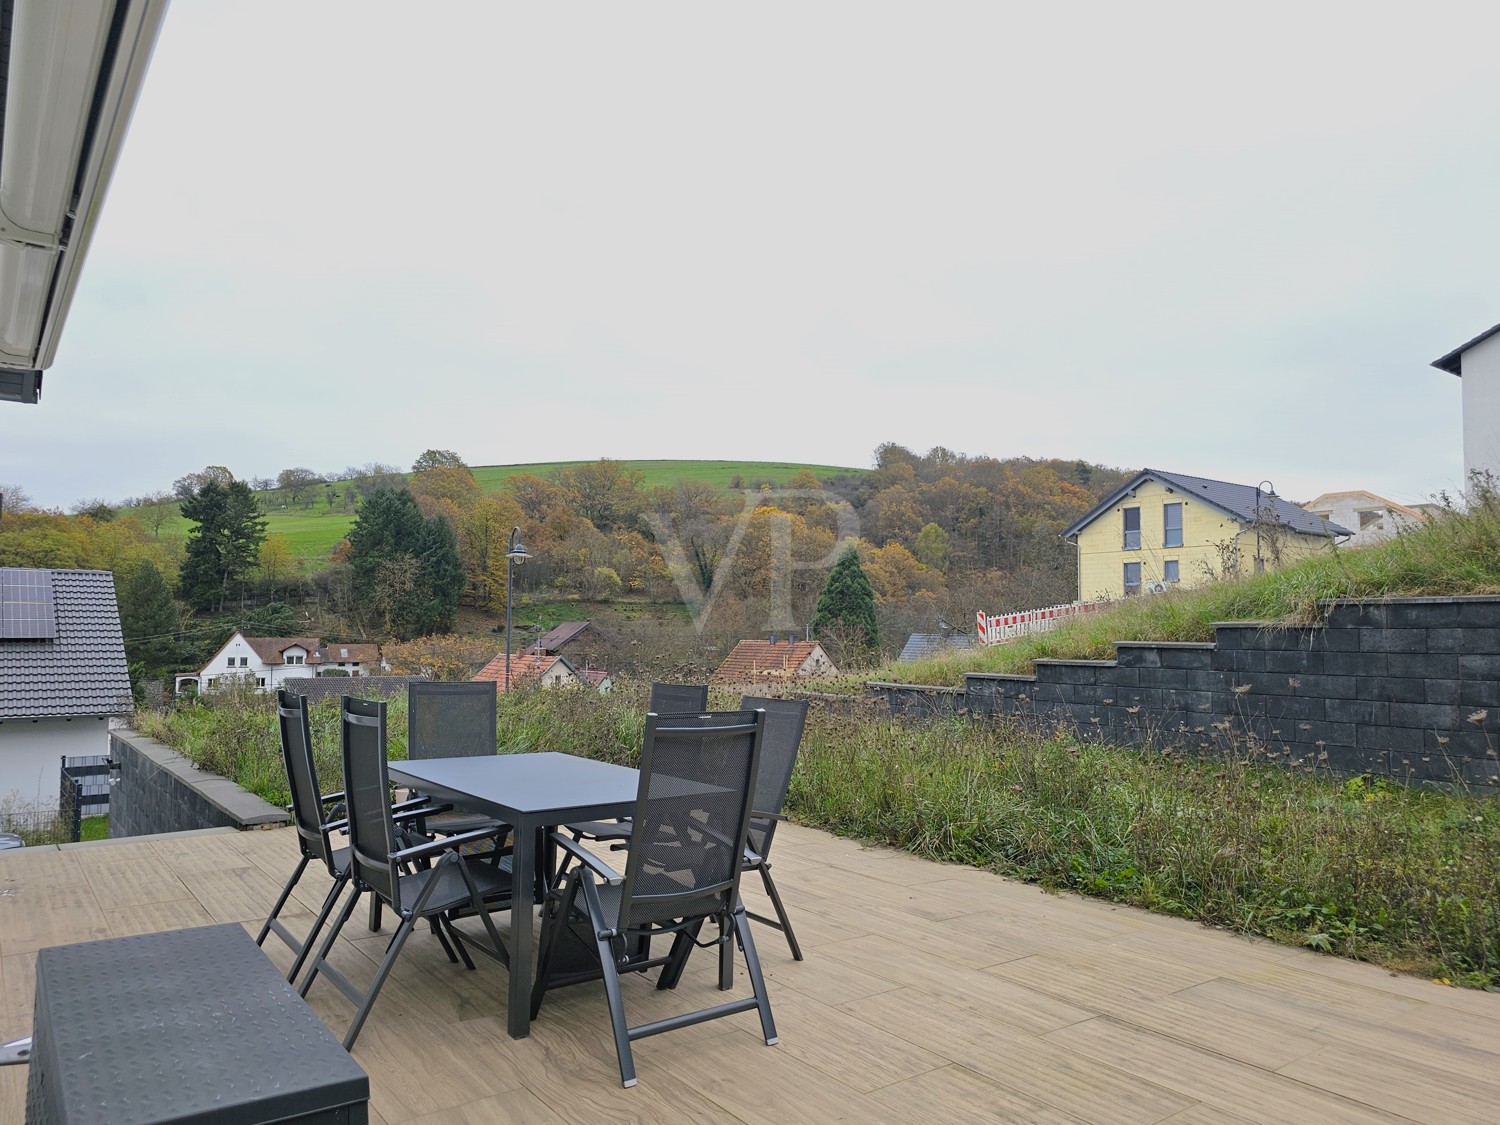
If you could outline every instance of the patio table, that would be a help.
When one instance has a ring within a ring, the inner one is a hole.
[[[514,826],[513,872],[517,881],[511,926],[507,1027],[511,1038],[526,1038],[529,1032],[533,955],[533,911],[522,903],[521,881],[532,872],[533,902],[539,902],[545,889],[542,839],[546,830],[571,821],[618,818],[633,813],[639,784],[638,770],[557,752],[401,761],[388,764],[391,779],[442,801],[485,814]]]

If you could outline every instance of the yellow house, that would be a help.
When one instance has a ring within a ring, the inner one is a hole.
[[[1251,573],[1299,559],[1328,548],[1336,537],[1351,535],[1349,531],[1276,496],[1270,489],[1146,469],[1089,512],[1063,534],[1078,550],[1079,601],[1098,600],[1201,584],[1222,576]]]

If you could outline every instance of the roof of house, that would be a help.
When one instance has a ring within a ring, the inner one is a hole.
[[[610,678],[606,670],[600,669],[583,669],[578,672],[578,675],[592,685],[597,687],[600,686]]]
[[[519,682],[527,678],[540,677],[556,663],[563,663],[574,676],[578,675],[578,670],[564,657],[556,654],[528,651],[521,653],[512,653],[510,657],[510,676],[513,681]],[[506,655],[502,652],[472,677],[476,681],[491,681],[497,685],[497,691],[506,691],[510,689],[506,681]]]
[[[325,675],[291,678],[279,685],[286,690],[307,697],[311,705],[330,697],[347,695],[364,699],[387,699],[405,694],[409,682],[425,682],[429,677],[421,676],[356,676]]]
[[[262,663],[268,665],[280,665],[285,663],[284,654],[288,649],[299,647],[305,650],[307,654],[306,664],[322,663],[321,640],[315,637],[252,637],[241,634],[246,644],[250,646]]]
[[[321,645],[321,656],[324,663],[378,663],[380,658],[380,646],[373,643],[335,643],[323,641]]]
[[[539,638],[532,647],[543,652],[557,652],[565,645],[590,628],[591,622],[586,620],[561,623]]]
[[[897,659],[901,661],[915,660],[944,650],[973,648],[973,639],[967,633],[954,631],[946,633],[915,633],[911,634]]]
[[[1146,468],[1088,512],[1063,533],[1064,538],[1071,538],[1147,480],[1154,480],[1185,496],[1193,496],[1241,522],[1252,523],[1257,519],[1257,503],[1263,510],[1269,505],[1274,521],[1302,534],[1329,537],[1354,534],[1347,529],[1317,517],[1293,503],[1256,487]]]
[[[828,658],[817,641],[799,641],[741,640],[710,678],[711,682],[723,684],[744,683],[764,679],[796,675],[804,663],[815,654],[821,654],[825,662]],[[829,661],[824,671],[836,671]]]
[[[1430,365],[1444,371],[1461,376],[1461,358],[1464,353],[1480,343],[1500,332],[1500,324],[1497,324],[1439,358],[1433,361]]]
[[[112,573],[104,571],[6,568],[0,572],[9,577],[27,576],[37,589],[50,584],[52,609],[49,619],[53,636],[39,635],[48,629],[7,630],[37,632],[38,636],[0,639],[0,719],[100,716],[128,713],[133,705]]]
[[[1342,499],[1350,499],[1397,513],[1418,521],[1424,521],[1428,518],[1426,513],[1390,500],[1365,490],[1351,490],[1324,493],[1303,505],[1305,510],[1312,511],[1320,507],[1330,506]]]

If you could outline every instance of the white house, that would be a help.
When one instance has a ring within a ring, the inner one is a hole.
[[[247,637],[237,630],[226,644],[197,672],[180,673],[175,678],[178,693],[191,684],[202,692],[240,681],[250,681],[261,691],[273,691],[289,679],[326,675],[366,676],[383,670],[378,646],[373,644],[330,644],[314,637]]]
[[[59,796],[61,759],[65,757],[109,754],[108,718],[132,712],[133,706],[112,573],[100,571],[0,568],[0,797],[55,808]]]
[[[1431,363],[1430,365],[1462,378],[1462,418],[1465,482],[1471,481],[1475,474],[1488,474],[1500,483],[1500,323]]]
[[[1352,534],[1343,546],[1360,546],[1390,538],[1403,531],[1415,528],[1426,522],[1428,516],[1423,512],[1362,490],[1325,493],[1303,505],[1304,509],[1324,520],[1351,530]]]

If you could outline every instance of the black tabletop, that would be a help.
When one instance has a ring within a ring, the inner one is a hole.
[[[432,794],[465,795],[485,804],[517,813],[535,814],[635,801],[639,782],[638,770],[561,753],[543,753],[421,760],[390,763],[389,772],[395,780]]]

